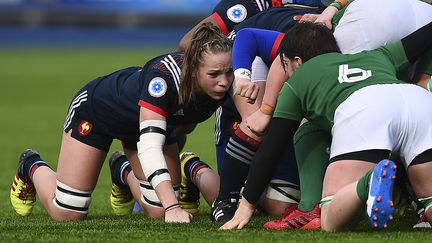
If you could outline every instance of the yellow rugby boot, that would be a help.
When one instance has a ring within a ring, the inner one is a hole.
[[[200,197],[200,193],[198,188],[193,183],[186,175],[185,170],[185,166],[188,161],[199,160],[201,159],[192,152],[183,152],[180,154],[181,168],[181,183],[180,190],[181,192],[179,202],[180,205],[183,209],[192,214],[195,214],[199,212]]]
[[[12,184],[10,192],[10,200],[13,207],[18,215],[22,216],[26,216],[30,215],[34,206],[36,199],[36,191],[33,184],[30,179],[23,175],[24,165],[26,160],[30,157],[35,156],[40,156],[35,150],[30,149],[26,149],[20,156],[19,160],[18,169]]]
[[[115,181],[122,180],[121,177],[125,168],[130,165],[128,161],[123,159],[123,163],[120,159],[125,156],[123,152],[119,151],[115,151],[111,156],[109,160],[111,175],[112,182],[111,189],[110,201],[112,210],[114,214],[119,216],[124,215],[131,214],[134,206],[135,201],[131,192],[128,186],[121,185]],[[118,174],[116,177],[116,172]]]

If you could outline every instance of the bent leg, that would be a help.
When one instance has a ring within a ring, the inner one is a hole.
[[[416,195],[422,203],[425,210],[425,215],[429,222],[432,222],[432,208],[431,210],[432,202],[432,187],[429,185],[432,185],[432,177],[430,176],[432,172],[432,161],[425,163],[412,165],[408,167],[408,176],[413,189]]]
[[[145,177],[136,150],[123,149],[132,167],[132,171],[127,175],[127,183],[135,199],[144,210],[147,216],[151,218],[163,218],[165,214],[162,203],[167,198],[161,198],[152,187],[148,184],[148,190],[145,190],[147,195],[143,195],[141,188],[145,185],[141,185],[140,181],[143,181]],[[170,191],[178,198],[179,194],[180,176],[180,164],[178,154],[178,149],[176,144],[172,144],[164,146],[164,152],[167,165],[171,179],[170,187]],[[137,178],[142,178],[142,180]]]
[[[80,142],[70,136],[70,133],[63,133],[61,148],[59,157],[57,173],[46,167],[41,167],[35,171],[32,179],[39,197],[43,206],[51,217],[56,220],[76,220],[86,218],[87,212],[71,209],[66,209],[67,205],[72,206],[70,202],[71,199],[66,197],[65,206],[60,208],[54,202],[56,195],[57,181],[67,186],[64,186],[73,191],[80,192],[78,191],[91,193],[95,187],[103,162],[106,156],[106,152],[100,150]],[[87,200],[83,198],[75,198],[79,200]],[[77,203],[82,205],[87,203]]]
[[[321,208],[321,226],[324,231],[341,231],[351,224],[355,219],[363,204],[358,195],[356,189],[357,181],[367,172],[371,170],[377,164],[368,162],[355,160],[341,160],[331,163],[328,167],[325,176],[323,186],[323,199],[333,196],[333,198],[329,204],[325,205]]]

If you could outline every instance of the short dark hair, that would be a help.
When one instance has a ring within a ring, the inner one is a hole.
[[[323,25],[309,22],[302,23],[297,23],[284,37],[279,47],[278,51],[281,59],[284,56],[292,60],[296,55],[302,59],[303,63],[316,56],[327,53],[334,52],[340,52],[340,50],[333,35],[332,31]]]

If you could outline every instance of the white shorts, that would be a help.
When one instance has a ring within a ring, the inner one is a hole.
[[[432,5],[416,0],[358,0],[352,2],[347,8],[339,23],[336,27],[334,33],[335,38],[342,53],[346,53],[351,54],[360,52],[366,50],[372,50],[389,43],[399,40],[432,21]]]
[[[432,149],[432,93],[416,85],[408,84],[384,84],[380,85],[374,85],[363,88],[355,92],[351,95],[342,103],[336,109],[332,131],[333,140],[332,141],[330,158],[340,155],[348,153],[366,150],[379,149],[390,150],[392,154],[400,157],[405,166],[409,165],[415,157],[427,150]]]

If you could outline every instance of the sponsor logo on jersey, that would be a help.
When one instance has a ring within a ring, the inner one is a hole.
[[[93,127],[93,126],[90,122],[83,120],[82,120],[78,127],[78,131],[81,136],[87,136],[91,131]]]
[[[156,77],[151,80],[148,87],[148,91],[151,96],[156,97],[160,97],[164,95],[166,93],[167,89],[167,85],[165,80],[159,77]]]
[[[227,10],[227,15],[230,20],[235,23],[239,23],[243,21],[247,16],[247,12],[246,8],[242,5],[240,4],[236,4]]]

